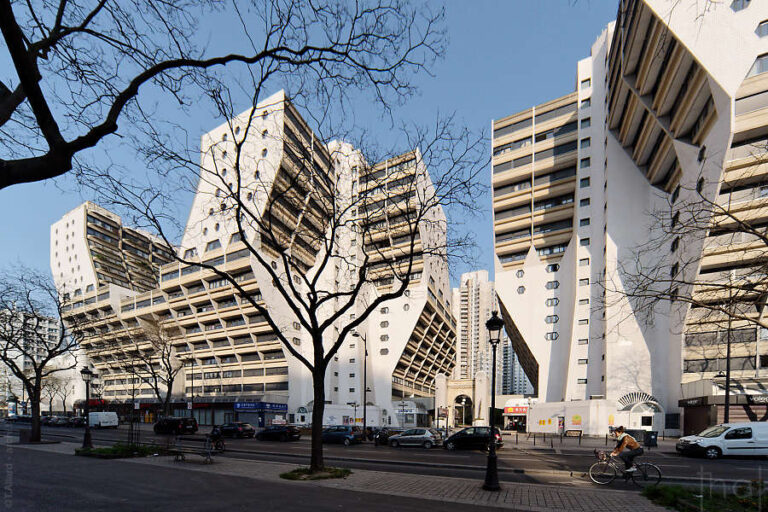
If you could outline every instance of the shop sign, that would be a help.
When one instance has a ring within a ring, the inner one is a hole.
[[[519,415],[523,415],[527,414],[528,410],[528,406],[514,406],[512,407],[505,407],[504,410],[504,414]]]
[[[446,407],[439,407],[438,410],[438,418],[447,418],[448,416],[448,408]]]
[[[696,397],[698,398],[683,399],[679,401],[678,406],[683,407],[692,407],[706,405],[707,403],[707,397]]]
[[[748,404],[757,405],[768,405],[768,395],[764,394],[756,395],[751,395],[747,394],[746,397]]]
[[[282,404],[263,402],[234,402],[234,410],[248,412],[246,411],[255,412],[287,412],[288,409],[287,404]]]

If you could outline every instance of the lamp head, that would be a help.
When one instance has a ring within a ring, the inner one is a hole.
[[[486,327],[489,332],[489,340],[492,345],[495,346],[500,342],[501,335],[501,331],[504,327],[504,323],[502,319],[498,316],[497,311],[493,311],[491,317],[486,323]]]
[[[93,377],[93,372],[87,367],[85,367],[80,371],[83,381],[87,383],[91,381]]]

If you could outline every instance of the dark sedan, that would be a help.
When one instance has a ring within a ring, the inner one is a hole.
[[[448,437],[442,445],[448,450],[465,449],[478,449],[485,450],[488,448],[490,440],[490,427],[477,426],[479,427],[468,427]],[[497,448],[503,445],[500,431],[494,427],[494,436]]]
[[[348,446],[351,444],[359,443],[363,442],[363,433],[361,428],[357,426],[332,426],[323,430],[322,435],[322,443],[340,443]]]
[[[187,417],[166,417],[158,420],[154,425],[153,429],[156,434],[176,434],[193,433],[197,432],[198,428],[197,422],[195,418]]]
[[[220,426],[222,435],[226,437],[249,438],[253,438],[256,434],[256,430],[250,423],[242,422],[232,422],[230,423],[226,423]]]
[[[257,434],[256,437],[259,441],[280,441],[284,442],[291,441],[298,441],[301,436],[300,428],[293,426],[281,426],[277,425],[268,427]]]

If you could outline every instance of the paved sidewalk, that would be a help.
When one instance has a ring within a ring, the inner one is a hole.
[[[664,508],[653,505],[638,493],[634,492],[597,488],[589,484],[577,487],[514,483],[503,483],[501,492],[495,493],[483,491],[478,480],[362,470],[355,470],[347,479],[306,482],[292,482],[278,478],[279,474],[294,469],[298,465],[223,457],[216,457],[214,464],[202,464],[202,457],[189,455],[184,463],[175,462],[172,457],[153,457],[137,459],[124,459],[126,463],[152,465],[194,471],[222,474],[297,485],[326,487],[346,491],[354,491],[492,507],[529,512],[549,511],[610,512],[629,510],[636,512],[664,512]],[[54,445],[15,445],[19,448],[39,450],[60,453],[73,453],[77,443],[61,443]]]

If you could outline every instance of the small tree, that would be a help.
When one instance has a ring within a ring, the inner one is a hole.
[[[49,415],[53,415],[54,408],[53,407],[54,400],[58,395],[63,384],[63,381],[56,375],[51,375],[43,380],[42,389],[42,397],[47,400],[49,408]]]
[[[67,401],[68,397],[74,393],[75,389],[75,385],[71,380],[66,380],[62,379],[62,383],[58,390],[57,396],[61,399],[62,405],[62,411],[65,416],[67,413]]]
[[[167,327],[162,326],[156,319],[141,320],[141,329],[137,332],[130,332],[129,337],[130,343],[123,346],[116,355],[117,363],[125,372],[132,375],[151,388],[157,400],[164,415],[169,415],[172,398],[173,386],[183,366],[183,361],[178,358],[172,342],[173,338]],[[136,388],[132,384],[132,396],[135,400]]]
[[[66,330],[60,320],[62,308],[58,292],[49,279],[29,269],[21,268],[15,271],[7,272],[0,278],[0,359],[21,382],[28,394],[32,414],[31,441],[40,441],[40,405],[44,383],[58,372],[74,368],[77,362],[74,352],[82,336],[76,323],[71,323]],[[47,332],[50,319],[60,324],[57,334]]]

